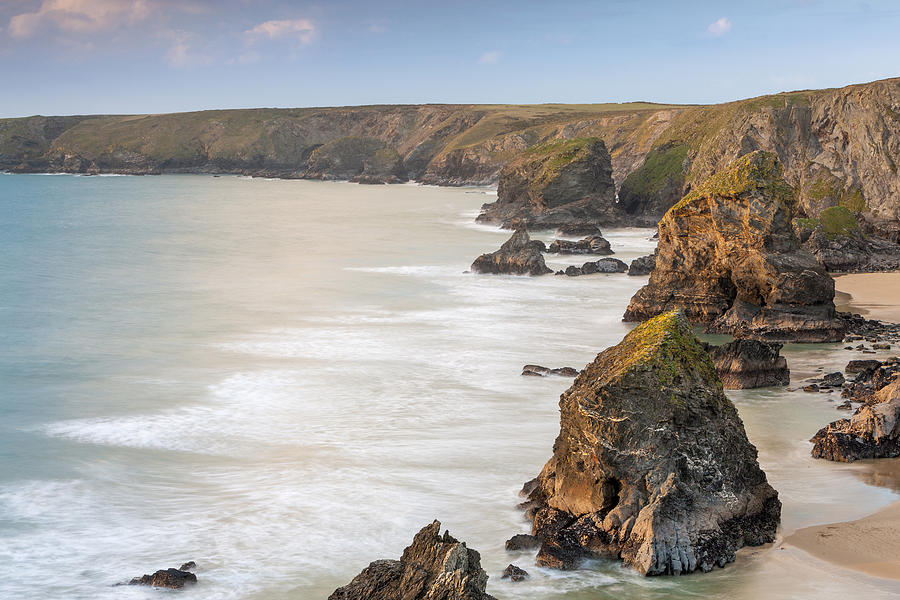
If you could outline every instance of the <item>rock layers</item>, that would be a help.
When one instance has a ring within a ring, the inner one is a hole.
[[[788,385],[790,379],[790,372],[785,358],[780,355],[781,343],[740,339],[718,346],[711,346],[709,350],[717,373],[725,389],[740,389]]]
[[[822,429],[810,440],[814,445],[812,452],[813,457],[842,462],[851,462],[861,459],[900,457],[900,379],[875,391],[874,400],[862,406],[849,418],[836,421]]]
[[[489,575],[480,567],[480,554],[450,536],[448,531],[440,535],[441,522],[435,521],[417,533],[411,545],[406,548],[399,560],[377,560],[368,566],[347,585],[337,589],[329,596],[329,600],[494,600],[485,590]]]
[[[483,206],[477,221],[497,224],[509,228],[515,220],[522,219],[529,229],[554,229],[576,225],[582,227],[620,224],[625,214],[617,207],[615,186],[609,154],[603,141],[597,137],[571,140],[557,140],[529,148],[504,168],[500,175],[497,201]]]
[[[628,321],[640,321],[674,308],[682,309],[692,322],[707,324],[709,331],[772,341],[824,342],[841,340],[847,325],[836,317],[834,303],[834,282],[812,255],[801,247],[791,223],[794,193],[782,176],[782,168],[774,154],[757,151],[739,158],[726,169],[701,184],[668,211],[660,222],[656,263],[648,284],[632,298],[624,318]]]
[[[527,232],[523,229],[519,229],[496,252],[483,254],[476,259],[471,266],[472,272],[492,274],[537,275],[547,274],[553,272],[546,265],[542,252],[546,249],[544,243],[538,240],[531,240]]]
[[[724,394],[708,353],[694,336],[687,320],[678,312],[668,312],[639,325],[618,344],[600,353],[560,398],[560,431],[553,448],[553,455],[537,478],[523,488],[529,499],[525,505],[534,525],[532,533],[543,541],[537,558],[539,565],[574,569],[582,558],[620,558],[643,574],[673,574],[712,569],[734,560],[736,550],[745,545],[758,545],[773,541],[780,517],[780,500],[758,464],[756,449],[748,440],[736,409]]]

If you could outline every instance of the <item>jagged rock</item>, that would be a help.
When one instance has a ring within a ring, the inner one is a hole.
[[[145,574],[143,576],[133,578],[128,585],[140,585],[176,589],[180,589],[189,584],[197,584],[197,578],[194,574],[184,569],[178,569],[171,568],[163,570],[159,570],[151,575]]]
[[[509,227],[516,218],[525,220],[529,229],[556,229],[569,226],[588,227],[623,223],[626,214],[617,207],[610,156],[601,138],[581,138],[568,140],[555,140],[528,148],[501,171],[498,187],[498,198],[496,202],[485,204],[477,220]]]
[[[839,372],[827,373],[823,378],[823,384],[829,386],[840,386],[844,383],[845,379],[842,373]]]
[[[547,268],[542,252],[546,249],[544,243],[538,240],[532,241],[525,229],[518,229],[501,247],[498,251],[481,255],[472,263],[471,270],[477,273],[500,274],[533,275],[532,276],[552,273],[552,269]]]
[[[525,580],[529,578],[528,572],[524,570],[513,564],[509,564],[503,572],[502,579],[509,579],[514,582],[517,582]]]
[[[440,535],[441,522],[436,521],[423,528],[414,538],[412,544],[405,549],[400,560],[379,560],[371,563],[347,585],[337,589],[329,596],[329,600],[495,600],[485,590],[488,578],[487,574],[481,567],[479,553],[450,536],[448,531]]]
[[[590,261],[585,263],[580,267],[572,265],[563,270],[557,271],[557,275],[577,276],[601,273],[623,273],[627,271],[627,265],[622,261],[612,258],[605,258],[597,261]]]
[[[726,389],[740,389],[788,385],[790,378],[790,372],[785,358],[780,355],[781,343],[739,339],[726,344],[710,347],[709,351],[719,377]]]
[[[637,258],[632,261],[628,269],[628,275],[632,275],[636,276],[647,275],[651,273],[655,266],[656,260],[656,255],[654,254],[649,255]]]
[[[598,235],[591,235],[579,241],[555,240],[550,244],[547,250],[549,253],[570,254],[587,254],[610,255],[615,253],[611,249],[610,244],[607,240]]]
[[[836,407],[837,410],[852,410],[852,405],[850,400],[845,400],[844,402],[837,406]]]
[[[851,374],[858,373],[870,369],[874,370],[881,366],[881,361],[870,359],[865,359],[861,360],[853,360],[849,361],[845,368],[845,372]]]
[[[539,548],[541,543],[539,539],[535,536],[527,534],[516,534],[506,541],[505,548],[508,551],[520,551],[531,550]]]
[[[639,325],[617,345],[602,351],[560,398],[561,425],[552,456],[537,478],[524,487],[533,519],[533,534],[543,539],[537,560],[539,565],[574,569],[582,558],[620,558],[643,574],[687,573],[698,569],[706,571],[734,560],[736,550],[745,545],[757,545],[773,541],[780,518],[780,500],[758,464],[756,449],[748,440],[738,413],[723,391],[710,356],[695,337],[685,316],[671,311]]]
[[[861,406],[849,419],[842,419],[834,422],[822,429],[810,440],[814,445],[812,452],[812,457],[841,462],[851,462],[861,459],[900,457],[900,380],[876,391],[874,403]]]
[[[809,252],[801,248],[791,226],[791,206],[794,192],[783,179],[781,166],[774,154],[757,151],[739,158],[728,168],[700,184],[667,212],[659,224],[660,238],[655,266],[648,283],[632,298],[624,317],[626,321],[640,321],[673,308],[683,309],[691,322],[707,324],[710,332],[774,341],[824,342],[841,340],[846,330],[846,322],[836,317],[834,305],[834,282]]]
[[[567,377],[576,377],[579,371],[571,367],[549,368],[538,365],[525,365],[521,374],[524,376],[540,376],[557,375]]]
[[[844,206],[832,206],[822,210],[816,218],[794,219],[795,232],[802,243],[828,271],[857,272],[892,271],[900,268],[900,245],[863,232],[856,217],[851,210]]]

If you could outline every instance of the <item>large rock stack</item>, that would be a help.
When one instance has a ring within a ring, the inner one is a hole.
[[[543,567],[576,568],[582,558],[620,558],[643,574],[678,574],[699,570],[706,571],[734,560],[736,550],[745,545],[757,545],[773,541],[780,518],[781,503],[757,462],[757,450],[748,440],[737,411],[724,394],[708,353],[695,337],[687,320],[678,312],[668,312],[638,326],[618,344],[600,353],[560,398],[561,425],[552,456],[538,477],[524,486],[533,532],[542,542],[537,560]]]

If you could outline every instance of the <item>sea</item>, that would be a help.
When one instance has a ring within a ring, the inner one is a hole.
[[[498,248],[510,232],[473,223],[481,205],[497,198],[493,189],[255,179],[235,176],[168,175],[143,177],[4,174],[0,176],[0,599],[103,599],[180,597],[195,599],[324,599],[376,558],[398,558],[416,531],[435,520],[481,554],[490,593],[500,600],[884,598],[900,597],[900,584],[845,570],[778,543],[740,551],[736,562],[709,574],[645,578],[616,562],[600,560],[568,573],[535,567],[534,552],[506,553],[504,540],[530,528],[517,506],[521,484],[537,475],[551,453],[559,425],[558,398],[572,380],[520,376],[523,364],[582,367],[629,331],[621,317],[631,295],[648,279],[623,274],[528,277],[478,275],[467,271],[475,256]],[[871,464],[845,465],[811,459],[809,437],[839,416],[836,394],[808,394],[796,389],[803,379],[841,369],[848,359],[838,345],[789,345],[784,348],[792,373],[791,387],[728,392],[784,505],[780,538],[805,526],[856,519],[900,499],[900,483]],[[177,594],[116,583],[194,560],[199,584]],[[603,234],[624,262],[654,251],[651,229],[608,229]],[[500,578],[510,562],[529,570],[531,579],[517,584]],[[547,255],[554,269],[588,259]]]

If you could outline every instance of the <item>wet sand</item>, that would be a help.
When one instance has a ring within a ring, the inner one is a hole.
[[[852,521],[813,526],[801,529],[784,539],[783,545],[796,547],[814,556],[842,567],[855,570],[879,577],[900,580],[900,502],[895,502],[872,515]],[[837,294],[836,300],[839,310],[850,310],[870,318],[900,323],[900,272],[885,273],[851,274],[835,277]],[[881,459],[859,464],[861,478],[871,484],[900,490],[900,459]]]

